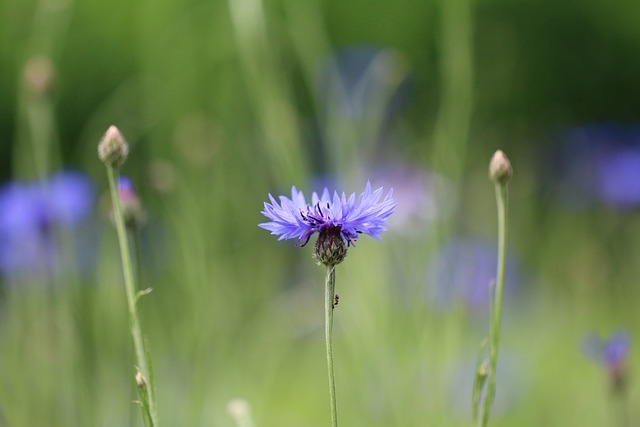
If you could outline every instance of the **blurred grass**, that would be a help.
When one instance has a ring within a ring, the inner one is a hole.
[[[97,140],[111,123],[119,126],[131,145],[131,156],[123,171],[134,178],[151,219],[143,237],[146,284],[155,290],[140,303],[143,327],[148,333],[157,377],[161,419],[164,426],[231,426],[225,407],[230,399],[242,396],[252,404],[257,427],[320,426],[329,422],[322,334],[322,269],[315,266],[308,249],[274,239],[256,226],[267,194],[286,193],[293,183],[307,192],[313,178],[328,172],[342,179],[348,192],[363,188],[370,159],[413,163],[423,169],[435,169],[457,183],[449,196],[457,211],[430,225],[437,233],[416,231],[412,240],[390,229],[381,243],[363,239],[338,269],[335,349],[338,407],[345,426],[470,425],[470,389],[455,383],[459,377],[471,381],[473,372],[459,372],[475,355],[486,330],[484,317],[461,306],[448,309],[434,306],[424,295],[428,258],[450,234],[493,236],[495,225],[492,186],[486,178],[486,165],[494,148],[502,147],[510,155],[516,172],[511,188],[511,244],[524,266],[523,292],[505,309],[503,349],[515,359],[513,404],[496,411],[494,426],[611,426],[606,375],[580,352],[582,336],[592,330],[610,331],[622,325],[638,336],[636,309],[640,225],[636,215],[605,211],[569,212],[556,209],[537,193],[531,155],[537,137],[558,125],[608,119],[637,119],[640,96],[636,83],[640,34],[631,16],[636,5],[620,4],[605,11],[597,1],[562,3],[547,0],[523,6],[488,0],[471,4],[469,29],[443,22],[443,2],[300,2],[293,0],[174,1],[148,2],[43,0],[2,3],[0,11],[0,145],[2,178],[36,178],[44,168],[36,165],[42,149],[60,153],[63,165],[86,171],[104,193],[107,179],[96,155]],[[1,283],[0,292],[0,426],[95,426],[140,425],[132,399],[133,362],[115,234],[108,221],[108,206],[99,202],[93,220],[100,237],[93,248],[98,262],[91,274],[70,273],[51,279],[51,283]],[[393,138],[375,140],[378,123],[347,122],[339,113],[322,118],[317,72],[333,50],[364,44],[391,48],[405,59],[415,81],[409,106],[396,120]],[[30,100],[23,89],[22,68],[34,54],[49,56],[56,71],[50,101],[55,121],[45,149],[37,147],[25,111]],[[475,66],[458,76],[447,71],[461,66],[446,61],[447,37],[466,36],[473,42],[466,54]],[[460,135],[454,146],[438,124]],[[454,85],[474,85],[460,100]],[[315,121],[326,139],[316,142],[312,133]],[[630,366],[638,366],[640,355],[632,348]],[[631,382],[631,401],[638,401],[638,387]],[[49,171],[58,167],[49,155]]]

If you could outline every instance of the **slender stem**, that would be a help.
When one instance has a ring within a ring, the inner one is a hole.
[[[335,292],[335,265],[327,265],[325,281],[325,326],[326,350],[329,384],[329,389],[331,408],[331,413],[332,427],[337,427],[337,410],[336,403],[335,380],[333,357],[332,331],[333,329],[333,315]]]
[[[498,249],[497,276],[494,300],[492,302],[490,334],[489,345],[490,366],[488,374],[487,394],[486,395],[482,415],[479,419],[479,426],[484,427],[488,424],[489,415],[492,404],[494,400],[496,387],[496,372],[500,331],[502,305],[506,259],[507,221],[507,185],[496,184],[496,196],[498,216]]]
[[[629,413],[627,385],[623,383],[620,389],[613,389],[613,402],[614,410],[616,418],[614,424],[622,427],[628,427],[631,425],[630,420]]]
[[[142,251],[140,237],[140,231],[137,227],[132,228],[134,229],[129,230],[130,241],[132,242],[134,254],[135,264],[135,276],[138,286],[143,286],[144,280],[143,282],[142,261]]]
[[[123,217],[121,204],[116,185],[118,174],[118,170],[108,166],[107,171],[116,227],[120,249],[129,314],[130,328],[134,345],[137,366],[146,381],[151,381],[146,355],[142,332],[137,314],[136,303],[136,292],[129,245]],[[158,426],[155,402],[150,391],[153,387],[153,384],[149,383],[145,390],[146,394],[146,398],[140,398],[141,402],[147,401],[151,420],[151,426]]]

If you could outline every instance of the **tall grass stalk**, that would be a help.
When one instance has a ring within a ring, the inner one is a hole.
[[[251,101],[266,144],[264,155],[270,160],[273,174],[284,182],[296,182],[302,178],[307,169],[307,163],[300,141],[300,129],[285,71],[278,56],[273,34],[269,29],[265,6],[262,0],[228,0],[231,22],[238,53],[239,64],[251,96]]]
[[[440,20],[439,49],[440,53],[439,72],[442,89],[433,136],[432,164],[446,171],[448,176],[457,183],[461,181],[464,171],[466,149],[473,110],[474,89],[473,32],[473,2],[469,0],[441,0],[439,4]]]

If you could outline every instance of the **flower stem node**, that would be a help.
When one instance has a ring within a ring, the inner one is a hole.
[[[125,162],[128,155],[129,149],[128,145],[117,127],[112,125],[107,129],[98,146],[98,154],[100,159],[109,167],[115,168],[119,167]]]
[[[489,169],[489,176],[495,183],[503,186],[507,184],[511,178],[513,174],[512,166],[508,158],[503,151],[497,150],[493,156],[490,162]]]
[[[341,235],[341,226],[331,225],[321,230],[316,241],[314,251],[314,256],[318,261],[318,262],[327,266],[334,266],[342,262],[345,258],[347,254],[348,244]]]

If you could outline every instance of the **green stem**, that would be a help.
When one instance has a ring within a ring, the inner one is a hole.
[[[135,277],[139,286],[144,283],[143,279],[142,264],[142,251],[140,237],[140,231],[137,226],[133,228],[134,229],[129,230],[130,240],[132,242],[134,254],[135,264]]]
[[[335,380],[333,357],[333,346],[332,342],[333,332],[333,314],[335,294],[335,265],[327,265],[325,281],[325,326],[326,350],[329,384],[329,389],[331,408],[331,413],[332,427],[337,427],[337,410],[336,403]]]
[[[149,382],[148,386],[144,390],[146,396],[139,398],[141,402],[148,402],[148,410],[151,415],[150,426],[158,427],[156,408],[152,393],[150,391],[154,386],[151,381],[141,327],[138,319],[136,305],[136,294],[134,278],[131,260],[131,255],[119,197],[116,184],[118,175],[118,169],[108,166],[107,171],[116,227],[120,249],[129,314],[130,329],[132,335],[135,352],[137,366],[145,380]]]
[[[496,383],[496,372],[500,331],[502,305],[506,259],[507,223],[507,185],[496,184],[496,196],[498,216],[498,249],[497,276],[494,300],[492,302],[490,334],[489,344],[490,364],[488,375],[487,393],[485,399],[482,414],[479,420],[479,426],[484,427],[488,424],[490,410],[495,397]]]

